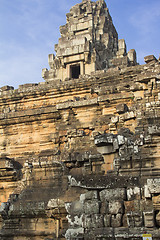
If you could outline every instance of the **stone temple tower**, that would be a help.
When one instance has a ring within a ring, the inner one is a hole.
[[[126,51],[126,45],[124,39],[118,40],[118,35],[116,30],[114,26],[108,9],[104,0],[100,0],[96,2],[92,2],[91,0],[84,0],[79,4],[77,4],[70,9],[70,13],[66,15],[67,19],[67,23],[63,26],[60,27],[61,39],[60,37],[59,42],[55,46],[56,57],[54,54],[49,54],[49,62],[50,70],[46,69],[46,68],[42,70],[42,74],[43,78],[47,81],[58,79],[64,80],[70,78],[79,78],[80,75],[89,74],[98,70],[102,70],[117,66],[124,65],[136,65],[136,54],[134,49],[130,50],[127,56]]]

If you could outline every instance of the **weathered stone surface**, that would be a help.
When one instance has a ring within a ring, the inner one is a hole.
[[[139,187],[137,187],[133,188],[127,189],[127,198],[128,200],[139,199],[141,198],[141,191]]]
[[[97,200],[87,200],[89,201],[85,201],[84,206],[84,210],[85,214],[98,214],[99,212],[99,206],[100,208],[99,203]]]
[[[101,191],[100,194],[100,198],[102,201],[105,200],[109,201],[112,200],[124,200],[126,197],[126,193],[124,188],[116,188],[114,189],[106,189]]]
[[[131,240],[140,239],[144,232],[152,233],[153,239],[159,240],[160,212],[160,171],[159,164],[160,149],[159,145],[160,139],[159,111],[160,105],[160,61],[151,56],[145,57],[146,65],[137,65],[136,52],[132,48],[127,54],[125,40],[119,40],[108,10],[104,1],[91,2],[85,0],[71,8],[70,12],[67,16],[67,24],[60,28],[61,36],[59,43],[55,46],[56,56],[49,54],[49,62],[50,70],[44,69],[43,76],[46,81],[42,83],[20,85],[18,89],[9,86],[1,87],[0,92],[0,228],[0,239],[6,240],[10,239],[19,240],[32,239],[36,240],[57,239],[80,239],[91,240],[104,239]]]
[[[144,56],[144,61],[147,63],[149,63],[153,61],[156,62],[157,60],[154,55],[149,55],[145,57]]]
[[[121,227],[122,223],[122,214],[115,214],[117,215],[112,215],[111,218],[111,227],[118,228],[116,227]]]
[[[71,213],[77,215],[79,215],[82,211],[83,213],[83,210],[84,206],[82,202],[78,201],[77,202],[71,203],[66,203],[65,206],[68,213],[71,214]],[[86,212],[88,210],[89,211],[90,211],[89,207],[87,210],[87,204],[86,205]],[[98,210],[97,211],[98,213]]]
[[[116,107],[116,109],[117,113],[121,114],[126,112],[128,109],[127,105],[125,104],[118,104]]]
[[[82,201],[90,200],[94,199],[98,199],[98,192],[96,191],[88,191],[87,193],[83,194],[81,194],[80,199]]]
[[[153,211],[149,212],[144,212],[144,221],[145,227],[151,228],[154,227],[154,217],[153,213],[154,215]]]
[[[111,215],[110,214],[106,214],[105,216],[104,214],[104,226],[106,227],[110,227],[111,225]]]
[[[124,213],[124,209],[123,202],[121,201],[111,201],[113,202],[109,202],[109,213],[113,215],[115,215],[119,213]]]

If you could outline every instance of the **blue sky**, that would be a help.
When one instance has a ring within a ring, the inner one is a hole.
[[[27,0],[0,0],[0,87],[7,85],[13,86],[17,89],[19,84],[43,82],[41,75],[42,68],[48,68],[48,54],[54,52],[54,44],[58,43],[59,33],[59,26],[66,24],[66,14],[73,5],[82,1],[80,0]],[[114,23],[119,35],[119,39],[123,38],[126,40],[127,50],[134,48],[137,53],[139,63],[143,64],[143,58],[147,55],[154,54],[158,59],[160,50],[159,44],[160,34],[160,0],[106,0],[106,2]]]

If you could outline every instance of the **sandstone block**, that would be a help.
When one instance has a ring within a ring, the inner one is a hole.
[[[118,114],[120,114],[124,113],[128,111],[128,108],[126,104],[119,104],[116,106],[116,110]]]
[[[147,63],[153,62],[151,61],[157,62],[157,60],[154,55],[149,55],[145,57],[144,56],[144,61]]]
[[[117,116],[113,117],[111,119],[112,124],[113,123],[117,123],[119,121],[119,117]]]
[[[110,227],[111,225],[111,215],[110,214],[106,214],[105,216],[104,214],[104,226],[106,227]]]
[[[132,65],[136,65],[137,64],[137,60],[136,53],[135,49],[133,49],[129,50],[129,52],[127,54],[129,60]]]
[[[147,183],[148,189],[150,193],[157,193],[155,194],[160,193],[160,179],[159,178],[155,178],[153,179],[147,179]]]
[[[120,213],[123,213],[124,211],[124,206],[122,201],[111,201],[113,202],[109,202],[109,213],[113,215]]]
[[[160,210],[160,195],[152,197],[152,199],[153,205],[155,210]]]
[[[63,201],[59,199],[53,199],[49,200],[49,201],[47,205],[47,208],[50,209],[58,209],[66,207],[65,206],[65,205],[64,201]]]
[[[154,215],[153,211],[149,211],[151,212],[144,212],[144,223],[145,227],[151,228],[154,227]]]
[[[138,212],[134,211],[132,213],[132,211],[129,213],[127,213],[127,222],[128,226],[133,228],[134,227],[142,227],[143,225],[143,216],[141,211]]]
[[[100,206],[100,212],[101,214],[105,214],[109,212],[109,202],[105,201],[101,202],[101,206],[100,204],[101,208]]]
[[[80,201],[90,200],[93,199],[97,199],[98,197],[97,191],[90,191],[84,194],[81,194],[80,199]]]
[[[122,225],[122,214],[118,214],[116,215],[112,215],[111,218],[111,227],[117,228],[115,227],[121,227]]]
[[[8,208],[9,210],[9,205],[11,205],[7,202],[2,202],[0,206],[0,214],[3,214],[1,215],[6,214],[7,214]]]
[[[84,210],[85,214],[98,214],[100,210],[100,206],[98,201],[96,200],[87,200],[89,201],[85,201],[83,207],[84,205]]]
[[[118,135],[117,138],[119,146],[124,144],[125,143],[125,139],[124,136],[120,135]]]
[[[102,154],[102,155],[106,155],[114,152],[115,151],[112,144],[108,144],[107,146],[101,146],[97,147],[98,152]]]
[[[124,39],[119,39],[118,42],[118,48],[121,49],[126,49],[126,44]]]
[[[7,85],[0,88],[2,91],[14,90],[14,87],[13,86],[9,86]]]
[[[84,207],[82,202],[78,201],[71,203],[65,203],[65,207],[67,211],[70,215],[75,215],[73,214],[78,215],[82,213],[83,213],[83,211]]]
[[[143,225],[143,216],[141,212],[139,213],[135,213],[134,218],[135,223],[135,227],[142,227]]]
[[[91,229],[93,225],[92,224],[92,219],[90,215],[84,215],[84,218],[83,227],[87,229]]]
[[[125,211],[126,213],[135,211],[134,202],[135,201],[125,201],[124,204],[125,207]]]
[[[75,227],[82,227],[83,223],[84,216],[83,215],[79,216],[77,216],[67,215],[68,222],[70,226]]]
[[[67,230],[65,234],[65,236],[66,240],[69,240],[77,238],[77,237],[82,235],[83,233],[84,235],[84,228],[72,228],[74,229],[71,228]]]
[[[98,214],[94,214],[93,216],[92,214],[92,224],[93,228],[102,228],[104,226],[103,219],[103,215]]]
[[[141,198],[141,191],[139,187],[133,187],[135,188],[131,188],[127,189],[127,198],[128,200],[139,199]]]
[[[100,193],[100,197],[101,201],[107,200],[105,201],[118,200],[122,200],[126,199],[126,192],[124,188],[118,188],[114,189],[106,189],[101,191]]]
[[[159,226],[160,226],[160,213],[159,211],[156,215],[156,225]]]

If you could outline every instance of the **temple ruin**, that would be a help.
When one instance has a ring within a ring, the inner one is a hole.
[[[68,78],[71,79],[71,78],[76,79],[81,75],[89,74],[89,75],[98,70],[102,70],[119,65],[123,65],[124,64],[128,66],[135,65],[137,64],[136,59],[136,53],[134,49],[130,50],[127,54],[126,49],[126,45],[124,39],[118,40],[118,35],[116,30],[114,26],[108,9],[105,2],[101,1],[93,2],[86,0],[81,3],[76,5],[71,8],[70,13],[66,14],[67,20],[66,25],[60,27],[61,39],[60,37],[59,42],[55,46],[56,57],[54,54],[49,54],[48,60],[50,68],[50,70],[46,69],[43,69],[42,74],[43,78],[47,81],[58,79],[60,79],[63,81]]]
[[[66,25],[60,27],[61,37],[55,47],[56,55],[49,53],[49,70],[45,68],[41,71],[45,81],[37,84],[24,84],[15,89],[11,86],[0,87],[0,240],[101,240],[141,240],[144,233],[156,240],[160,240],[160,118],[160,60],[151,55],[144,57],[145,65],[138,65],[134,48],[127,53],[125,39],[119,39],[108,9],[105,2],[101,0],[95,2],[84,0],[79,4],[73,6],[67,16]]]

